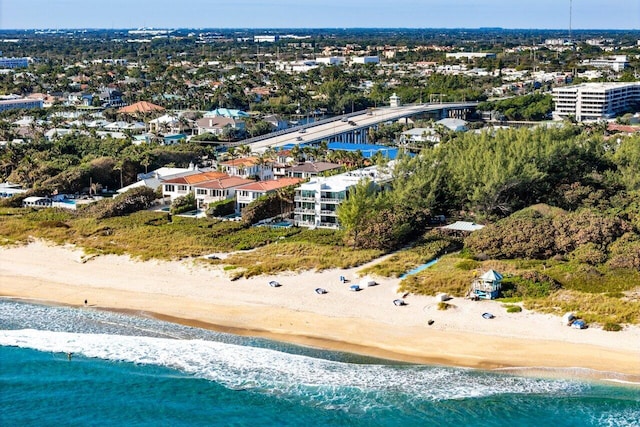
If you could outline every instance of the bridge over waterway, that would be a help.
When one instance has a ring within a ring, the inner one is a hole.
[[[275,148],[293,144],[305,143],[309,144],[320,143],[320,141],[354,143],[367,143],[368,133],[369,128],[374,128],[383,123],[393,122],[412,117],[429,115],[437,120],[446,117],[464,118],[476,108],[478,102],[416,104],[394,107],[385,107],[365,110],[314,122],[258,137],[230,143],[229,146],[248,145],[256,152],[260,152],[270,148]]]

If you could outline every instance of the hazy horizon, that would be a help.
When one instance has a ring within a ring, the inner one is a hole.
[[[324,29],[393,28],[420,29],[480,29],[485,28],[555,30],[568,30],[570,23],[570,0],[527,0],[516,2],[505,0],[397,0],[392,3],[385,0],[311,0],[301,3],[296,0],[237,0],[230,2],[199,0],[183,0],[178,3],[173,0],[111,0],[107,2],[100,0],[3,0],[0,4],[0,29],[10,30],[67,29],[130,29],[135,28],[244,29]],[[573,0],[571,19],[571,27],[576,30],[640,30],[640,0]]]

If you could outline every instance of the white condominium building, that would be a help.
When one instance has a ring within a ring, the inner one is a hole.
[[[343,201],[347,199],[349,190],[362,180],[369,179],[372,185],[380,187],[391,181],[391,174],[385,170],[379,170],[376,165],[365,168],[329,177],[317,177],[295,189],[295,197],[294,224],[298,226],[316,228],[339,228],[339,223],[337,215],[337,208]],[[393,169],[390,164],[389,169]]]
[[[624,112],[640,102],[640,83],[585,83],[579,85],[553,88],[553,97],[555,105],[554,116],[558,118],[566,118],[572,115],[578,121],[596,120],[612,118],[617,114]]]

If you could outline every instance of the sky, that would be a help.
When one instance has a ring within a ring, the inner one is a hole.
[[[494,27],[532,29],[567,29],[569,25],[570,0],[0,0],[0,29],[121,28],[153,27],[158,28],[373,28],[467,28]],[[640,0],[572,0],[572,29],[640,29]]]

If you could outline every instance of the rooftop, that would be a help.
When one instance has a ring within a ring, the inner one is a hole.
[[[244,190],[252,191],[267,192],[286,187],[298,184],[303,180],[299,178],[281,178],[276,180],[270,180],[253,182],[249,184],[239,187],[239,189]]]

